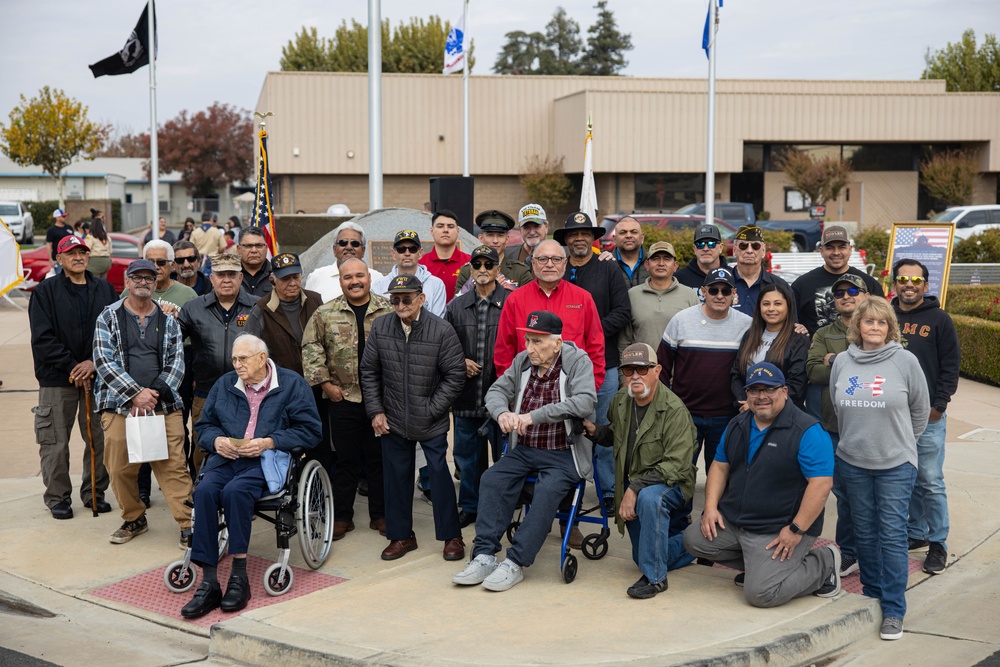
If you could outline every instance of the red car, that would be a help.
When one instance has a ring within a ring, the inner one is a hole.
[[[106,278],[120,294],[124,289],[124,274],[126,269],[131,262],[138,258],[138,239],[128,234],[116,233],[109,233],[112,249],[111,255],[112,259],[111,267]],[[41,282],[52,268],[53,263],[49,256],[47,248],[43,245],[37,249],[21,253],[22,264],[25,269],[30,269],[30,280]]]

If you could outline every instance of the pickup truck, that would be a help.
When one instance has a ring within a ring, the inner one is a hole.
[[[740,202],[715,202],[714,207],[714,216],[737,226],[755,224],[766,230],[789,232],[793,235],[792,252],[812,252],[821,239],[823,224],[822,220],[757,220],[752,204]],[[693,215],[705,215],[705,203],[688,204],[677,210],[674,214]]]

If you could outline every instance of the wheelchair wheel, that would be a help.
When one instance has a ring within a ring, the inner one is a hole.
[[[283,578],[282,576],[280,563],[275,563],[266,568],[263,582],[265,590],[270,596],[279,596],[288,592],[291,588],[294,578],[294,573],[290,567],[286,567]]]
[[[167,589],[174,593],[182,593],[191,589],[194,585],[197,579],[195,571],[193,566],[189,564],[185,565],[184,560],[179,560],[168,565],[164,572],[163,580]]]
[[[564,581],[568,584],[575,580],[577,574],[578,564],[576,557],[571,554],[568,554],[564,563],[562,572]]]
[[[305,465],[301,474],[298,489],[298,506],[296,510],[296,522],[303,559],[311,569],[317,569],[324,563],[330,553],[333,531],[333,510],[332,487],[328,474],[318,461],[312,460]]]
[[[596,533],[592,533],[585,537],[582,546],[583,555],[590,560],[598,560],[604,557],[608,551],[608,537],[603,529],[600,534]]]
[[[512,521],[508,526],[506,530],[506,535],[508,542],[513,543],[514,536],[518,529],[521,523],[520,521]]]

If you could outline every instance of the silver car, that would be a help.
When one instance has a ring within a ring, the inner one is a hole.
[[[34,240],[34,223],[31,213],[24,207],[22,203],[14,201],[0,201],[0,218],[10,229],[15,238],[22,244],[32,244]]]

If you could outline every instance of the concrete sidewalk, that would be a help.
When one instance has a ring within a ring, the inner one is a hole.
[[[1000,637],[991,613],[1000,597],[1000,579],[995,574],[1000,516],[992,510],[1000,500],[1000,389],[964,381],[949,412],[947,476],[952,523],[949,570],[930,581],[923,573],[911,575],[906,638],[892,644],[876,639],[880,617],[877,602],[848,593],[830,601],[808,596],[777,609],[753,609],[746,604],[729,571],[693,565],[671,574],[669,591],[645,602],[628,598],[624,591],[640,575],[631,560],[628,540],[613,531],[608,555],[598,562],[580,558],[578,579],[567,586],[558,571],[558,530],[554,530],[522,584],[503,595],[452,586],[450,579],[464,564],[443,562],[428,505],[415,501],[415,528],[421,548],[394,563],[378,559],[386,540],[367,528],[363,498],[356,504],[356,529],[336,544],[321,572],[349,580],[341,584],[245,613],[212,626],[211,633],[183,621],[97,597],[90,592],[178,559],[176,528],[155,488],[149,533],[126,545],[111,545],[106,538],[120,523],[117,512],[94,518],[74,500],[77,516],[71,521],[53,521],[43,505],[30,409],[37,399],[25,314],[0,304],[0,402],[7,419],[0,448],[5,464],[0,474],[0,499],[6,519],[0,523],[0,610],[20,607],[23,600],[57,615],[51,618],[23,613],[5,615],[0,645],[60,664],[77,664],[96,656],[105,665],[183,664],[210,656],[210,664],[375,664],[386,665],[681,664],[800,665],[833,655],[842,665],[907,664],[910,657],[925,665],[938,635],[949,637],[949,665],[968,665],[1000,648]],[[270,560],[275,554],[273,529],[258,521],[250,552]],[[835,506],[828,502],[824,538],[833,539]],[[72,453],[78,476],[83,442],[77,439]],[[304,566],[295,546],[291,564]],[[704,490],[701,478],[695,500],[699,506]]]

